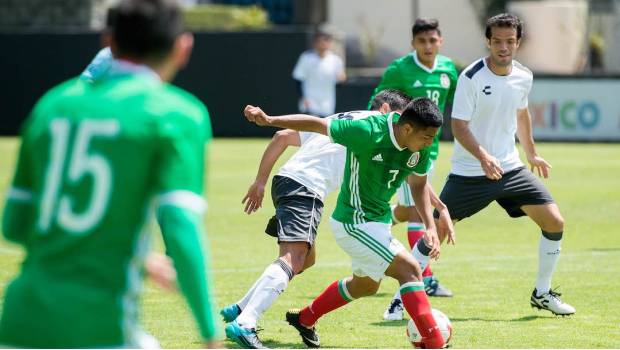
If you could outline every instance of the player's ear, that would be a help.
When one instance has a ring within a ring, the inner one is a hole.
[[[382,114],[386,114],[392,111],[388,103],[384,103],[380,106],[379,110]]]
[[[485,42],[486,46],[489,50],[491,49],[491,45],[490,40],[491,39],[485,38]]]
[[[193,48],[194,38],[192,33],[186,32],[177,37],[174,43],[172,57],[174,62],[176,66],[180,68],[185,66],[189,60]]]

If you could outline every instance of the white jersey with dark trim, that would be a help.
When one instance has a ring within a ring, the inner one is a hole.
[[[528,95],[531,89],[533,78],[532,72],[518,62],[513,60],[511,73],[505,76],[496,75],[487,67],[486,60],[482,58],[468,66],[459,77],[456,89],[452,114],[452,118],[468,121],[469,129],[479,144],[493,156],[498,159],[504,172],[523,166],[515,145],[515,136],[517,128],[517,111],[528,107]],[[452,168],[451,173],[464,176],[485,176],[484,172],[479,161],[455,139],[454,153],[452,159]]]
[[[317,194],[319,198],[323,201],[328,194],[339,187],[342,181],[346,155],[346,149],[341,145],[331,142],[328,136],[311,132],[300,132],[301,146],[297,152],[280,168],[277,175],[289,177],[300,183]],[[376,115],[382,115],[377,111],[371,111],[363,110],[335,114],[328,117],[334,119],[361,119]]]

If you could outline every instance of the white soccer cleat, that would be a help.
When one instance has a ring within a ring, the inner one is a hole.
[[[396,321],[403,320],[403,314],[404,310],[403,308],[402,301],[398,299],[393,299],[388,307],[385,311],[383,315],[383,319],[389,321]]]
[[[540,310],[547,310],[551,312],[555,315],[560,315],[565,316],[574,314],[576,312],[575,308],[570,305],[565,303],[559,298],[561,294],[553,290],[550,290],[546,293],[539,295],[536,289],[533,290],[530,302],[531,306]]]

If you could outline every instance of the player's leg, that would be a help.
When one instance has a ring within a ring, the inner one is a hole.
[[[405,308],[420,331],[424,348],[443,348],[445,342],[438,328],[432,313],[429,301],[424,288],[424,284],[422,280],[422,270],[420,266],[412,255],[401,250],[394,258],[392,262],[385,272],[386,275],[396,279],[399,282],[402,301]]]
[[[573,307],[561,301],[560,294],[551,289],[552,276],[558,262],[561,250],[561,241],[563,237],[564,225],[564,220],[557,205],[549,192],[540,180],[524,167],[505,174],[506,179],[503,183],[503,190],[504,196],[497,201],[508,212],[511,217],[516,217],[527,215],[541,228],[541,235],[539,243],[539,265],[535,288],[530,299],[531,307],[548,310],[557,315],[570,315],[576,311]]]
[[[330,219],[332,230],[337,243],[352,259],[353,276],[332,283],[316,298],[307,306],[301,310],[295,309],[289,311],[286,317],[288,322],[298,330],[305,344],[310,347],[318,347],[318,336],[315,331],[314,326],[320,317],[345,305],[357,298],[376,293],[385,271],[396,254],[401,251],[405,251],[404,247],[396,240],[391,235],[389,224],[371,222],[358,225],[343,223]]]
[[[229,338],[246,347],[263,347],[256,335],[256,326],[260,317],[275,301],[285,290],[293,276],[314,263],[314,249],[310,249],[314,244],[318,227],[321,217],[323,204],[316,196],[302,185],[291,179],[283,177],[275,177],[272,186],[272,195],[276,209],[276,215],[267,226],[266,233],[273,236],[277,236],[280,250],[278,259],[266,268],[263,274],[248,293],[247,301],[238,303],[240,314],[226,328],[226,333]],[[311,251],[311,263],[306,264],[306,259]]]

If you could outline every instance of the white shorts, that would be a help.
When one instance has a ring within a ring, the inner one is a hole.
[[[415,202],[414,202],[410,187],[407,181],[403,181],[401,185],[397,190],[397,194],[398,204],[402,206],[415,206]],[[434,163],[435,162],[431,161],[431,166],[427,175],[427,182],[431,183],[434,170]],[[415,176],[414,174],[410,176]]]
[[[330,222],[335,239],[338,245],[351,257],[352,263],[352,273],[357,276],[362,277],[368,277],[378,282],[382,280],[388,267],[392,262],[396,254],[405,249],[403,245],[391,235],[391,224],[375,222],[368,222],[356,225],[352,224],[346,224],[330,218]]]

